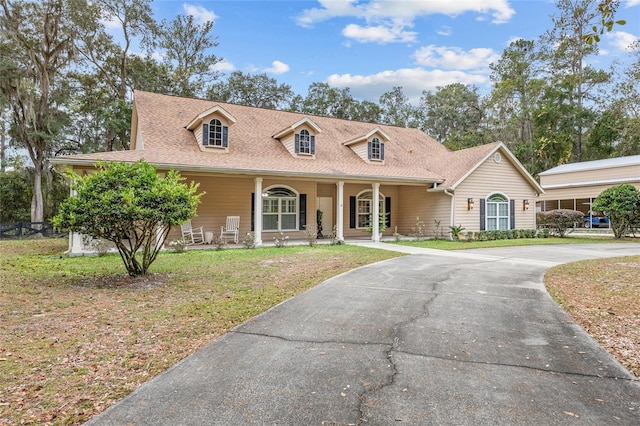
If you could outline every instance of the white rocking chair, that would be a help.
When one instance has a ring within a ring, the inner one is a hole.
[[[188,244],[202,244],[205,242],[204,237],[203,227],[199,227],[195,228],[192,227],[191,221],[187,221],[181,225],[182,237]]]
[[[223,239],[227,236],[233,236],[234,243],[238,244],[239,228],[239,224],[240,216],[227,216],[226,221],[226,226],[221,226],[221,231],[220,238]]]

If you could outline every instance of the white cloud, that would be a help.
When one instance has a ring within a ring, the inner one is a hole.
[[[223,59],[212,66],[212,70],[222,72],[230,72],[235,70],[235,66],[230,62],[226,60]]]
[[[430,45],[417,50],[414,55],[418,64],[432,68],[441,68],[453,70],[470,70],[487,68],[490,63],[499,61],[500,57],[493,49],[487,48],[475,48],[465,51],[461,48]]]
[[[626,3],[626,8],[640,5],[640,0],[628,0]]]
[[[454,83],[458,83],[481,86],[489,83],[489,78],[485,75],[467,73],[460,71],[428,70],[421,68],[390,70],[370,75],[334,74],[328,77],[326,81],[330,86],[339,87],[349,87],[354,98],[377,102],[382,94],[397,86],[401,86],[405,95],[409,98],[410,102],[416,104],[424,90],[435,91],[439,87]]]
[[[349,39],[353,39],[361,43],[372,42],[383,44],[397,42],[415,42],[417,33],[413,32],[403,31],[402,27],[398,26],[394,27],[380,26],[373,26],[365,27],[355,24],[349,24],[343,29],[342,34]]]
[[[437,34],[444,36],[450,36],[452,33],[452,27],[445,25],[446,26],[442,26],[438,31],[437,29]]]
[[[182,7],[186,14],[194,17],[195,22],[199,24],[203,24],[207,22],[214,22],[217,17],[213,11],[210,11],[201,6],[183,3]]]
[[[98,21],[107,28],[105,29],[111,30],[118,29],[119,31],[122,27],[122,23],[121,21],[118,17],[114,16],[110,16],[108,17],[104,17]]]
[[[319,0],[321,7],[304,10],[296,19],[298,25],[309,27],[316,23],[338,17],[351,17],[364,19],[368,22],[378,22],[382,20],[402,20],[408,23],[421,16],[439,14],[454,16],[469,12],[485,15],[491,15],[493,23],[506,23],[516,12],[509,4],[508,0],[471,0],[437,1],[409,0],[402,1],[374,0],[367,2],[360,2],[356,0]]]
[[[639,39],[638,37],[632,34],[626,32],[620,31],[615,31],[610,33],[606,33],[605,37],[614,47],[620,50],[630,50],[630,45]]]
[[[269,68],[264,69],[264,72],[279,75],[279,74],[283,74],[289,71],[290,67],[286,64],[280,61],[276,60],[272,62],[272,66]]]

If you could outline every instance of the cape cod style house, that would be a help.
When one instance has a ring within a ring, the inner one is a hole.
[[[439,230],[449,236],[449,226],[463,226],[467,232],[488,229],[535,228],[535,202],[542,189],[502,142],[452,152],[420,130],[251,107],[206,100],[177,97],[138,91],[134,99],[130,150],[57,157],[52,161],[60,168],[70,167],[80,174],[92,171],[97,161],[135,162],[141,159],[156,166],[161,173],[172,168],[180,171],[182,176],[200,184],[199,190],[205,192],[192,225],[218,235],[228,216],[240,216],[240,239],[249,232],[254,232],[257,244],[272,240],[276,233],[284,232],[291,239],[304,239],[307,227],[316,228],[318,211],[322,211],[322,227],[326,236],[334,228],[338,239],[363,238],[379,239],[379,223],[369,219],[383,214],[386,236],[396,231],[409,236],[418,219],[425,223],[427,236]],[[82,252],[81,244],[77,238],[71,248],[71,252]],[[170,234],[169,240],[181,237],[179,228]]]

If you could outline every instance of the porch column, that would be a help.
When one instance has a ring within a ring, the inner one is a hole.
[[[336,239],[340,241],[344,241],[344,182],[340,180],[337,184],[337,198],[336,203],[337,203],[336,226]]]
[[[263,179],[259,177],[255,178],[254,201],[254,224],[255,246],[262,246],[262,214],[263,210],[262,197],[262,183]]]
[[[380,183],[375,183],[371,186],[373,186],[373,194],[372,219],[371,217],[372,225],[372,239],[375,243],[380,241],[379,232],[379,203],[380,195],[379,191],[380,187]]]
[[[84,254],[84,249],[83,238],[82,234],[75,232],[69,232],[69,239],[68,250],[67,252],[71,257],[76,256],[80,256]],[[71,188],[70,193],[70,197],[76,197],[78,192],[73,188],[74,180],[69,183]]]

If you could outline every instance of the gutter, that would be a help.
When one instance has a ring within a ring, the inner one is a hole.
[[[450,193],[448,189],[444,189],[443,193],[451,197],[450,210],[450,226],[455,226],[455,197],[453,193]],[[453,239],[451,233],[450,232],[449,236],[451,241]]]

